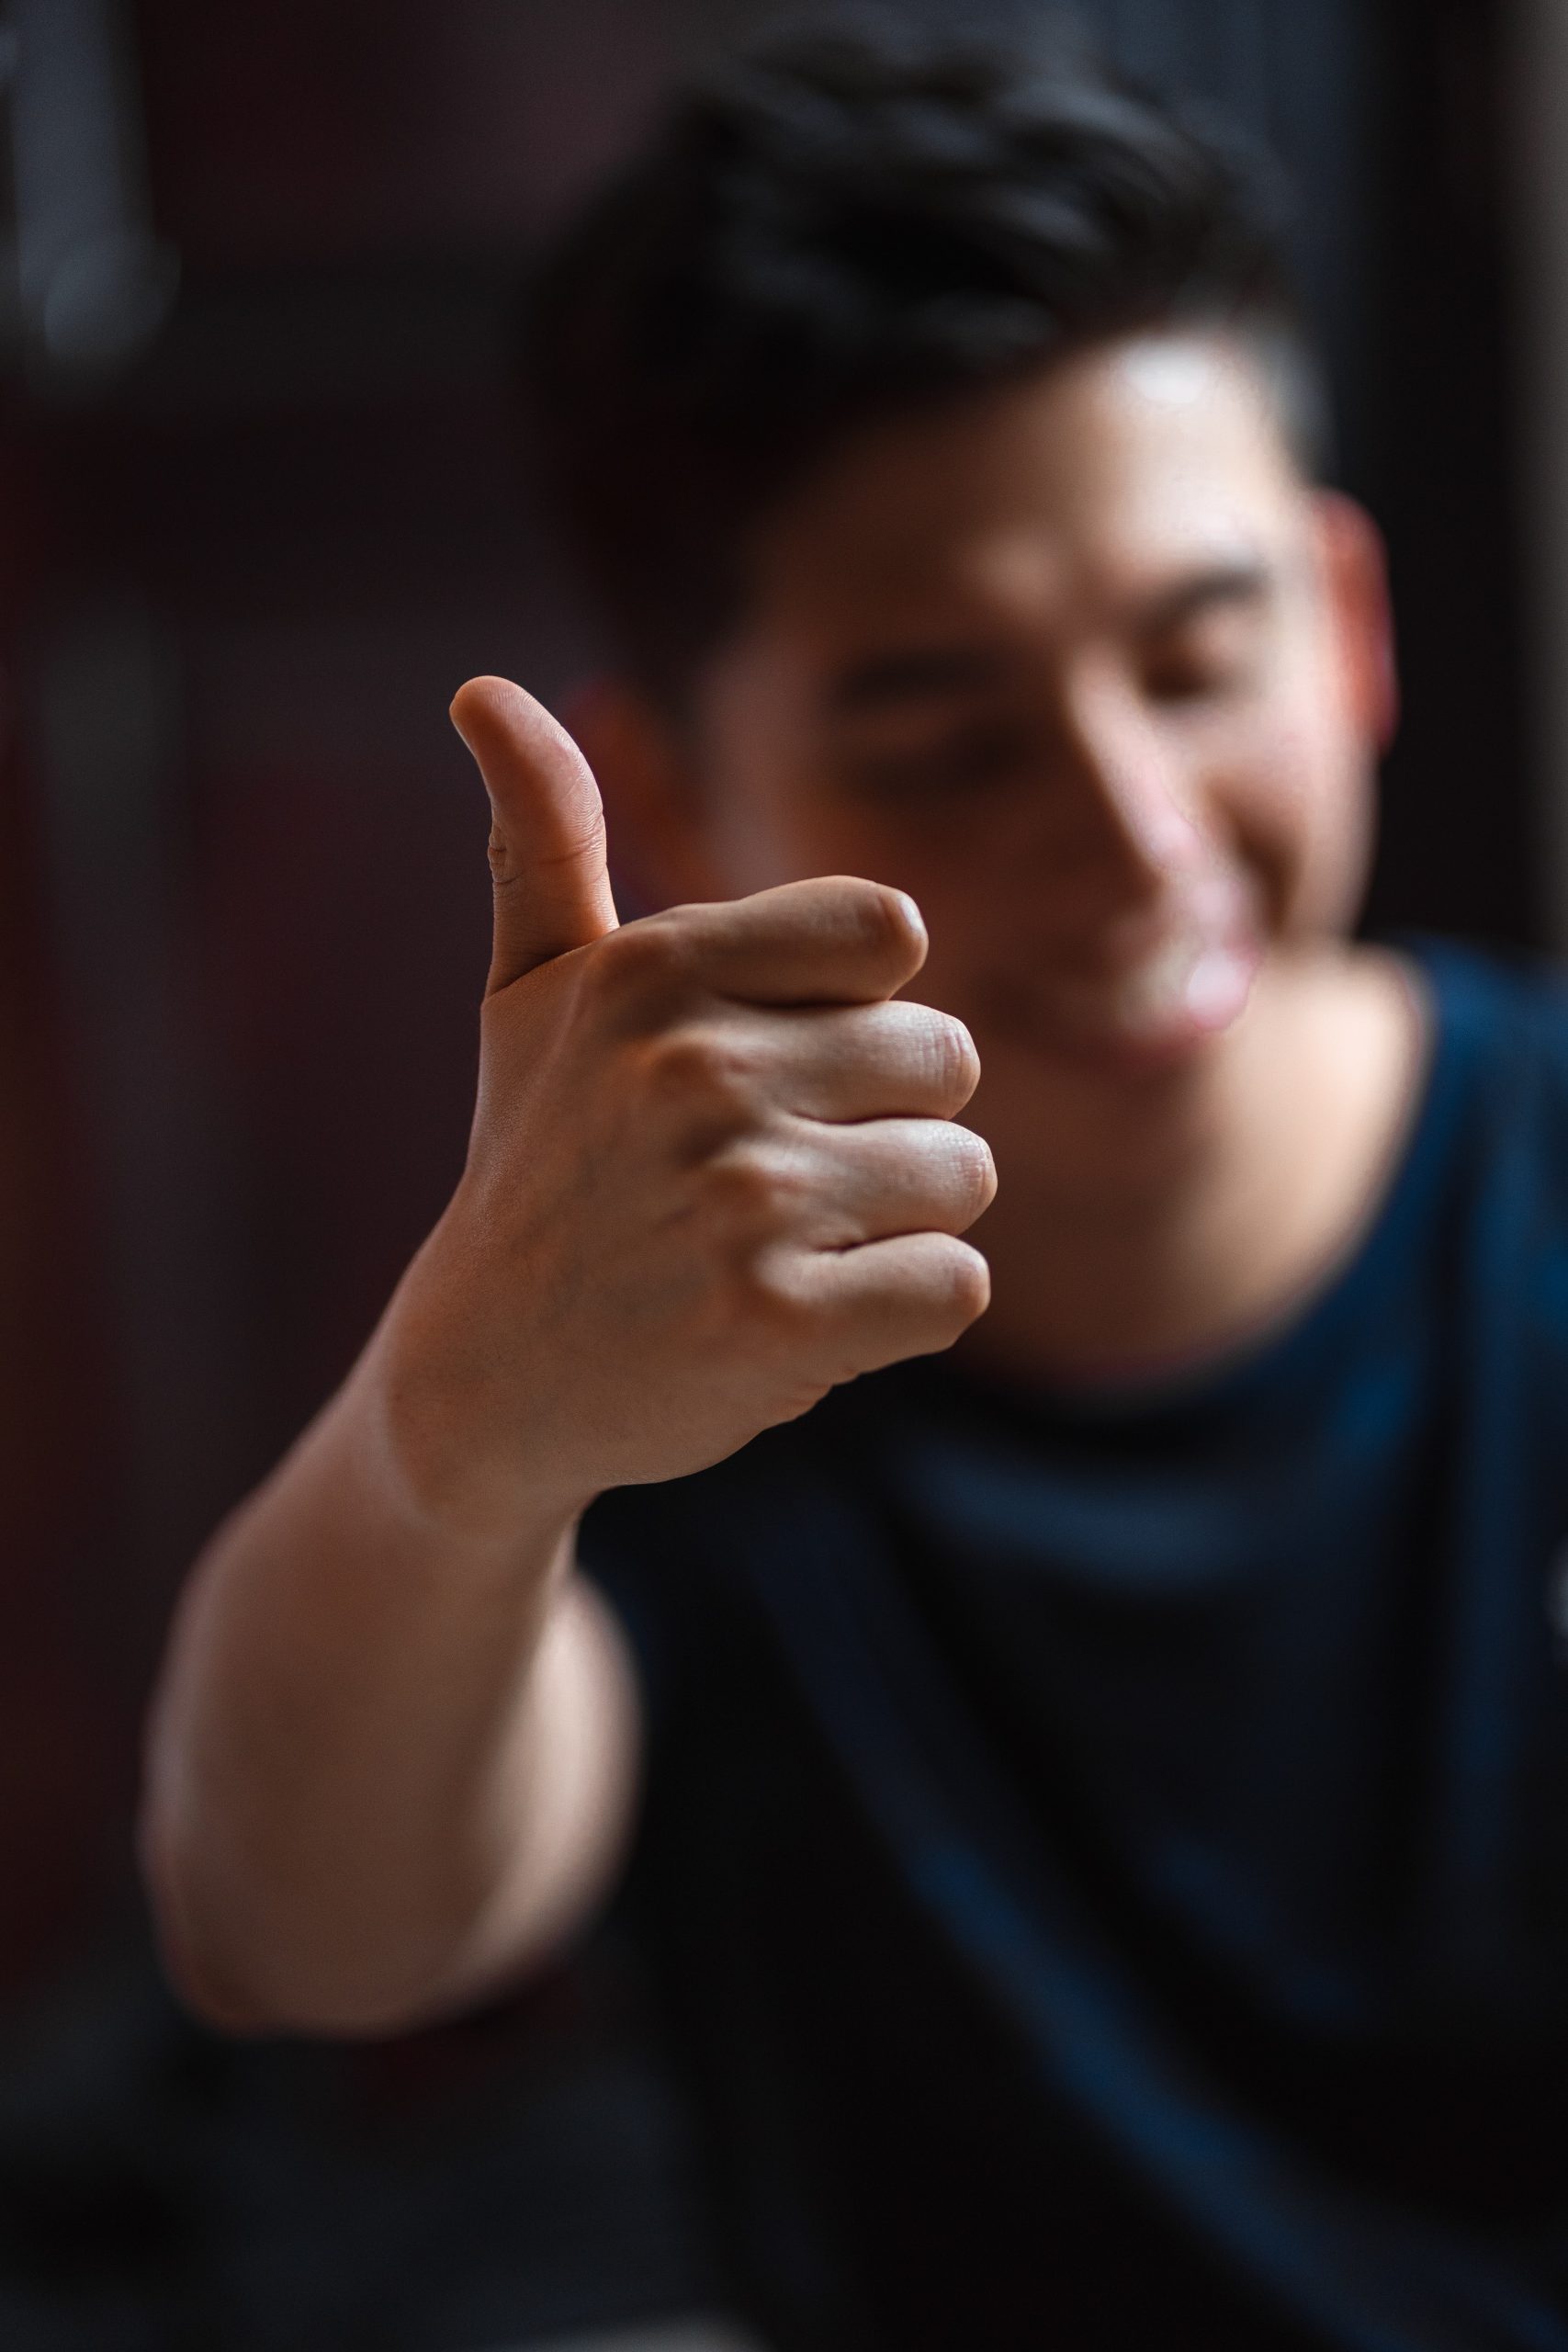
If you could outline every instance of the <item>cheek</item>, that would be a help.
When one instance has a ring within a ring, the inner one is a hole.
[[[729,864],[737,870],[744,861],[755,876],[745,887],[756,888],[776,881],[839,874],[858,876],[906,890],[920,905],[930,925],[939,907],[966,902],[973,893],[976,845],[959,830],[918,825],[879,809],[836,804],[829,793],[778,795],[760,819],[755,806],[739,831]]]
[[[784,808],[759,796],[744,797],[728,788],[714,796],[705,831],[705,848],[711,871],[711,894],[725,899],[739,898],[822,871],[809,837]]]
[[[1370,862],[1372,823],[1372,788],[1370,759],[1337,711],[1304,710],[1254,746],[1213,789],[1213,812],[1261,887],[1269,929],[1273,936],[1296,939],[1348,929],[1357,912]]]
[[[708,797],[704,844],[722,896],[739,897],[785,883],[839,873],[856,875],[919,893],[905,872],[896,829],[867,820],[866,813],[840,804],[818,780],[810,745],[795,747],[787,731],[778,728],[770,738],[722,745],[713,771],[720,779]]]

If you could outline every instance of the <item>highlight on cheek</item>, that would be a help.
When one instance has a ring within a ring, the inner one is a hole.
[[[1213,394],[1223,375],[1224,363],[1212,340],[1169,336],[1142,338],[1126,346],[1116,362],[1117,374],[1134,394],[1156,411],[1195,411]]]

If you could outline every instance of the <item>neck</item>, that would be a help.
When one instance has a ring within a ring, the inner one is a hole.
[[[1082,1145],[1069,1167],[1044,1134],[1039,1151],[997,1144],[1001,1190],[975,1237],[993,1267],[993,1307],[963,1344],[966,1358],[1005,1374],[1089,1383],[1157,1375],[1245,1345],[1308,1298],[1348,1256],[1374,1216],[1407,1132],[1423,1058],[1425,1019],[1413,977],[1393,959],[1370,950],[1320,944],[1269,959],[1243,1020],[1190,1068],[1117,1097],[1111,1110],[1083,1101],[1077,1119],[1057,1105],[1053,1124]]]

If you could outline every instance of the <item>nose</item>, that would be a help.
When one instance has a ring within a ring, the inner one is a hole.
[[[1149,713],[1134,695],[1111,678],[1081,679],[1062,695],[1055,713],[1053,793],[1056,820],[1054,861],[1058,873],[1080,885],[1092,876],[1138,901],[1155,897],[1176,876],[1201,862],[1202,840],[1187,805],[1187,781]]]

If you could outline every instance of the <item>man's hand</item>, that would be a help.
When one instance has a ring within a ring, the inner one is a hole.
[[[991,1200],[996,1182],[987,1145],[953,1121],[977,1082],[977,1057],[961,1023],[895,995],[920,969],[926,934],[910,900],[873,882],[840,878],[793,883],[731,904],[685,906],[620,928],[606,872],[604,812],[582,755],[538,704],[505,681],[479,678],[460,691],[452,716],[481,770],[491,803],[495,944],[482,1018],[479,1095],[467,1170],[451,1206],[406,1279],[382,1335],[389,1436],[410,1491],[434,1518],[476,1528],[547,1505],[570,1513],[609,1485],[671,1478],[713,1462],[864,1370],[950,1344],[987,1304],[986,1262],[958,1238]]]
[[[194,2001],[224,2023],[346,2032],[398,2028],[467,2002],[556,1941],[604,1893],[631,1818],[637,1735],[634,1683],[607,1610],[570,1571],[571,1530],[581,1505],[607,1485],[669,1477],[711,1462],[863,1369],[951,1341],[987,1301],[985,1262],[955,1237],[991,1198],[986,1147],[950,1121],[976,1083],[974,1049],[957,1023],[892,998],[921,964],[924,933],[908,900],[865,881],[814,881],[618,928],[606,877],[599,795],[577,751],[540,707],[501,681],[474,682],[454,713],[482,769],[494,809],[495,947],[482,1021],[480,1091],[467,1172],[351,1375],[268,1480],[216,1535],[184,1597],[152,1724],[143,1845],[171,1962]]]

